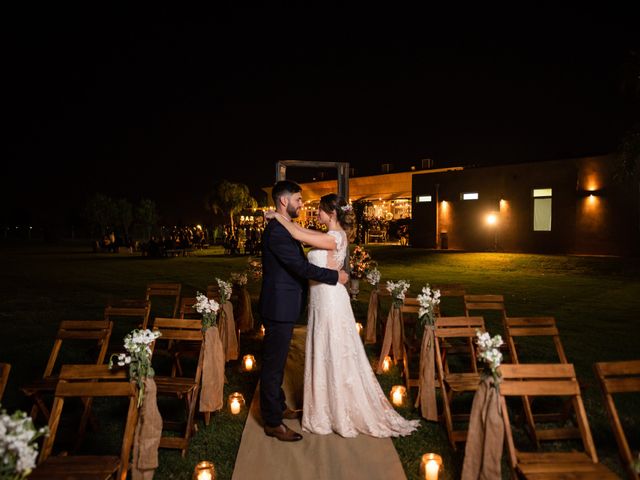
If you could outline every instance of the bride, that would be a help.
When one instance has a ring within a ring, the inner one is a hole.
[[[397,413],[385,396],[373,372],[358,333],[347,290],[342,284],[330,285],[310,281],[304,383],[304,395],[302,425],[304,431],[317,434],[328,434],[334,432],[344,437],[354,437],[361,433],[376,437],[392,437],[408,435],[418,427],[419,420],[407,420]],[[309,262],[321,267],[340,270],[345,260],[348,246],[347,232],[352,227],[354,218],[352,207],[336,194],[328,194],[321,198],[318,213],[318,222],[328,228],[328,233],[306,229],[278,214],[267,214],[271,218],[275,217],[291,234],[295,239],[315,247],[308,254]]]

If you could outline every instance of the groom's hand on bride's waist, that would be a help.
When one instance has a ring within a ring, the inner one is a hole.
[[[339,273],[339,280],[338,278],[339,283],[343,284],[343,285],[347,283],[349,279],[349,275],[343,270],[340,270]]]

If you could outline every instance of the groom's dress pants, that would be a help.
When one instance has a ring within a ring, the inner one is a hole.
[[[282,424],[282,415],[286,407],[285,396],[282,386],[285,367],[290,345],[294,323],[284,322],[274,322],[269,319],[262,319],[265,327],[265,336],[263,340],[263,354],[260,387],[261,410],[264,424],[270,427],[276,427]]]

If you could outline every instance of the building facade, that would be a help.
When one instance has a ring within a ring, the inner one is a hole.
[[[623,255],[633,255],[639,252],[639,200],[638,183],[616,180],[616,160],[614,155],[574,159],[488,167],[466,168],[453,171],[416,173],[412,178],[412,212],[411,245],[417,247],[482,251]]]

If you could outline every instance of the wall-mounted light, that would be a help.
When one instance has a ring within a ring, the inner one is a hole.
[[[496,213],[489,213],[486,217],[486,221],[488,225],[493,226],[497,225],[498,219],[498,217]]]

